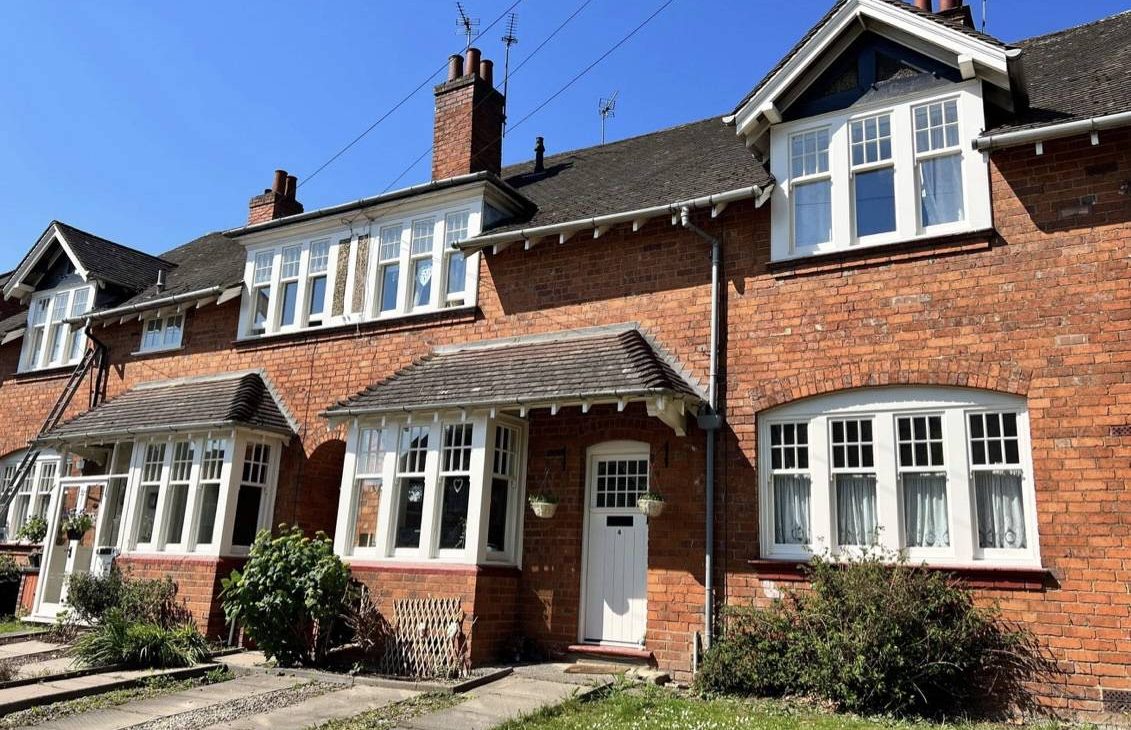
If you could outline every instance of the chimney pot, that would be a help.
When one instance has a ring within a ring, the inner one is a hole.
[[[476,48],[468,48],[467,51],[465,71],[465,75],[476,75],[480,69],[481,51]]]
[[[271,191],[279,194],[283,194],[285,189],[287,174],[286,170],[276,169],[274,175],[274,179]]]
[[[480,62],[479,69],[479,77],[489,85],[493,85],[493,61],[485,59]]]
[[[954,10],[961,6],[962,4],[961,0],[940,0],[939,12]]]
[[[542,136],[536,137],[535,152],[535,157],[534,172],[544,172],[544,150],[545,152],[544,140]]]
[[[452,81],[459,78],[463,75],[463,57],[459,54],[454,54],[449,57],[448,72],[447,80]]]
[[[284,196],[288,201],[295,201],[297,192],[297,177],[293,175],[288,175],[286,178],[286,182]]]
[[[917,8],[926,12],[933,12],[932,0],[913,0],[913,3]]]

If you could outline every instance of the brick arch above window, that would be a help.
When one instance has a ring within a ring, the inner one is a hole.
[[[1031,372],[1013,363],[1001,363],[948,357],[923,359],[903,358],[876,360],[818,368],[796,375],[769,381],[761,388],[750,392],[750,402],[755,413],[797,400],[849,389],[895,385],[949,386],[979,389],[1023,396],[1028,394],[1031,378]]]

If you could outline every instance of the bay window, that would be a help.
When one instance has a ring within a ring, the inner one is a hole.
[[[465,414],[453,419],[436,419],[425,425],[389,419],[355,422],[351,427],[343,476],[335,548],[341,554],[351,558],[427,560],[467,563],[516,561],[522,508],[524,422],[503,417],[490,417],[486,414]]]
[[[988,230],[992,225],[987,164],[969,143],[978,136],[985,123],[980,87],[977,82],[958,83],[945,93],[860,104],[848,109],[776,124],[771,129],[770,171],[779,182],[773,193],[771,243],[772,257],[776,260],[955,233]]]
[[[346,230],[327,230],[299,238],[250,244],[245,271],[245,294],[239,336],[244,338],[293,332],[309,328],[355,325],[362,321],[414,315],[471,304],[474,300],[477,271],[461,252],[451,250],[450,245],[475,234],[480,215],[470,206],[374,221],[366,230],[356,230],[357,224]],[[146,336],[160,342],[161,332],[156,330]]]
[[[982,391],[941,387],[864,388],[811,398],[776,408],[759,416],[763,552],[769,558],[801,558],[826,551],[835,556],[880,550],[885,554],[905,553],[911,560],[948,565],[984,562],[1038,566],[1039,553],[1036,541],[1035,500],[1025,404],[1021,398]]]
[[[245,448],[242,469],[242,477],[237,488],[231,542],[234,547],[250,547],[258,531],[264,527],[263,513],[265,502],[264,496],[271,480],[272,458],[272,445],[260,442],[248,442]]]
[[[41,454],[28,472],[10,503],[7,517],[6,534],[8,540],[15,540],[15,534],[31,516],[47,517],[58,468],[59,459],[56,455]],[[0,478],[2,486],[5,490],[10,486],[15,478],[19,463],[25,452],[21,451],[10,455],[4,462]]]
[[[221,489],[224,482],[224,470],[228,445],[224,439],[206,438],[203,443],[203,452],[199,478],[198,495],[196,501],[196,543],[204,547],[216,543],[216,519]]]
[[[69,324],[68,319],[80,317],[90,311],[93,306],[93,286],[83,284],[82,286],[40,293],[35,296],[29,304],[27,330],[25,335],[20,368],[20,372],[75,365],[80,362],[84,354],[86,339],[81,323]]]

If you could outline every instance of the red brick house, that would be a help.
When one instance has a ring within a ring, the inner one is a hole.
[[[216,597],[219,579],[241,561],[256,530],[287,522],[328,532],[354,572],[383,598],[457,596],[475,617],[472,658],[485,662],[526,638],[548,648],[640,655],[686,678],[715,629],[718,606],[773,599],[810,554],[892,549],[963,578],[1031,628],[1055,654],[1065,674],[1044,692],[1049,706],[1077,713],[1114,709],[1113,691],[1131,690],[1130,513],[1119,496],[1131,451],[1131,309],[1127,246],[1131,232],[1131,14],[1008,45],[973,29],[967,7],[895,0],[841,0],[730,114],[588,149],[501,166],[502,98],[477,50],[452,60],[448,81],[437,87],[432,181],[322,210],[304,211],[285,172],[250,203],[248,224],[151,257],[56,221],[4,282],[9,317],[0,324],[0,390],[9,536],[34,512],[52,522],[31,610],[45,620],[65,604],[66,575],[101,569],[110,558],[144,575],[174,574],[203,628],[227,635]],[[96,513],[97,528],[72,544],[57,526],[71,508]],[[532,493],[556,497],[556,514],[541,520],[525,506]],[[664,513],[645,518],[635,503],[647,491],[664,495]]]

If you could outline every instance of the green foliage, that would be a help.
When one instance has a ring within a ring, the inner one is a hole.
[[[20,572],[19,567],[12,555],[5,553],[0,553],[0,583],[16,581],[20,579]]]
[[[101,576],[76,573],[69,578],[67,600],[74,619],[93,625],[102,624],[104,616],[115,610],[128,622],[153,624],[167,629],[190,621],[190,614],[178,598],[178,586],[168,575],[158,579],[141,579],[124,575],[116,568]]]
[[[36,544],[42,543],[47,534],[48,528],[47,522],[43,517],[36,515],[31,515],[19,529],[16,534],[17,539],[26,540],[31,543]]]
[[[331,645],[335,625],[348,609],[350,579],[347,567],[333,551],[332,541],[321,531],[312,538],[305,537],[300,528],[280,526],[279,535],[273,538],[267,530],[259,533],[251,549],[249,559],[243,571],[235,571],[223,581],[222,602],[228,621],[238,622],[264,653],[282,666],[322,664]]]
[[[93,519],[91,515],[82,511],[76,511],[68,515],[62,522],[59,529],[68,536],[74,534],[81,536],[93,528]]]
[[[809,566],[811,590],[791,591],[766,609],[746,608],[729,611],[727,631],[707,655],[696,683],[704,691],[774,696],[804,694],[832,702],[842,710],[871,714],[946,716],[1023,705],[1029,700],[1022,683],[1051,671],[1052,665],[1043,655],[1030,632],[1003,622],[997,609],[977,607],[970,592],[947,574],[901,563],[893,565],[876,556],[841,563],[815,558]]]
[[[101,624],[93,630],[79,637],[71,650],[79,661],[89,666],[123,665],[141,668],[166,668],[190,666],[207,659],[209,654],[207,642],[190,622],[173,627],[164,627],[156,624],[129,622],[118,609],[113,609],[104,616]]]

